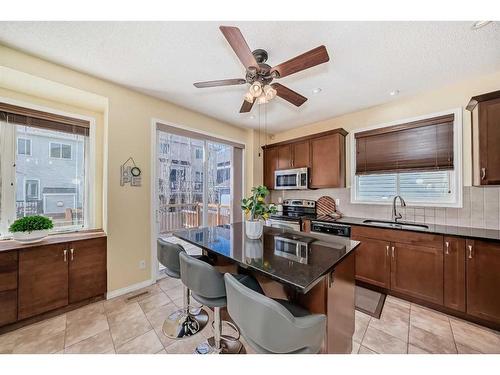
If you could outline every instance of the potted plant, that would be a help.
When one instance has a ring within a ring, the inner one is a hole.
[[[14,221],[14,223],[9,227],[9,231],[13,233],[13,239],[20,242],[27,243],[32,243],[40,241],[48,235],[50,230],[53,228],[53,224],[52,220],[43,216],[37,215],[35,216],[28,216],[20,218]]]
[[[246,235],[251,239],[259,239],[262,235],[264,221],[268,219],[271,214],[276,213],[277,210],[274,204],[265,204],[265,197],[270,193],[266,186],[260,185],[251,189],[252,196],[242,199],[241,207],[244,211],[246,216],[245,227]]]

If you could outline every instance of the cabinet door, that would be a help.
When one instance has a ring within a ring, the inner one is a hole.
[[[64,255],[67,250],[67,244],[55,244],[53,245],[41,246],[28,249],[20,250],[19,255],[19,274],[18,315],[19,319],[23,319],[64,306],[68,305],[68,254]]]
[[[269,189],[274,189],[275,179],[274,173],[277,168],[278,158],[278,150],[276,146],[272,148],[268,148],[264,150],[264,185]]]
[[[496,99],[479,103],[479,165],[482,175],[480,181],[481,185],[500,185],[500,152],[498,152],[498,146],[500,143],[500,99]]]
[[[355,251],[355,261],[356,263],[355,270],[356,279],[362,281],[385,288],[389,289],[390,285],[390,258],[389,254],[390,250],[390,242],[362,237],[354,236],[351,239],[362,242]]]
[[[6,251],[4,252],[0,252],[0,292],[3,291],[17,289],[18,269],[18,255],[17,251]]]
[[[500,323],[500,300],[499,296],[500,284],[500,245],[498,242],[478,240],[467,240],[466,247],[467,275],[467,313],[476,317],[498,323]]]
[[[345,140],[343,135],[337,133],[332,135],[324,136],[310,140],[311,155],[310,187],[314,188],[345,187]]]
[[[97,239],[85,240],[72,243],[69,252],[69,302],[73,303],[104,294],[106,291],[106,238],[99,238]]]
[[[295,168],[310,167],[310,153],[309,140],[306,141],[294,143],[291,145],[292,149],[292,167]]]
[[[403,293],[424,300],[438,304],[443,304],[443,249],[427,247],[398,243],[393,243],[391,247],[391,290]]]
[[[0,326],[11,323],[15,322],[17,319],[17,290],[11,290],[9,291],[0,292]]]
[[[444,237],[444,305],[447,307],[464,312],[465,312],[465,292],[466,288],[465,275],[465,240],[457,237]]]
[[[283,145],[281,146],[277,146],[278,152],[278,158],[277,167],[278,169],[282,169],[291,168],[292,166],[292,160],[291,145]]]

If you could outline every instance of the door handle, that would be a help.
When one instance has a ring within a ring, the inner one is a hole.
[[[393,260],[395,256],[395,247],[393,246],[391,247],[392,255]]]
[[[70,258],[72,262],[74,259],[74,248],[71,248],[70,251],[71,258]]]
[[[389,257],[389,245],[387,245],[386,248],[386,256]]]
[[[64,248],[63,253],[64,262],[67,262],[67,249],[65,249]]]
[[[445,253],[447,255],[449,255],[449,243],[447,240],[445,243],[446,248]]]
[[[469,255],[468,253],[468,258],[471,259],[473,258],[472,252],[473,248],[472,245],[468,245]]]
[[[481,180],[484,180],[486,176],[486,168],[481,168]]]

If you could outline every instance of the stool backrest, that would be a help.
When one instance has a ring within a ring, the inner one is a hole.
[[[283,306],[267,296],[260,294],[245,286],[227,272],[224,276],[226,285],[227,301],[227,307],[229,314],[246,338],[263,348],[262,352],[279,353],[315,353],[319,351],[325,335],[326,315],[314,314],[303,317],[295,317]]]
[[[162,239],[158,239],[158,247],[157,254],[159,263],[163,265],[166,269],[166,273],[170,276],[176,278],[180,278],[180,268],[179,253],[185,253],[185,249],[181,245],[169,242]]]
[[[179,257],[180,259],[181,279],[183,284],[194,293],[206,298],[220,298],[225,297],[226,293],[223,275],[213,266],[203,261],[190,256],[186,253],[181,253]]]

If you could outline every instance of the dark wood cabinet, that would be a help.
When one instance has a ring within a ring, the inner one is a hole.
[[[355,253],[356,265],[355,275],[357,280],[363,281],[380,287],[390,289],[390,258],[389,254],[391,243],[386,241],[357,236],[353,236],[352,239],[361,242]]]
[[[278,157],[277,164],[277,168],[280,169],[284,169],[291,168],[292,166],[292,150],[291,145],[287,144],[279,146],[277,146]]]
[[[292,150],[292,167],[295,168],[310,167],[310,140],[298,142],[291,144]]]
[[[55,244],[25,249],[19,251],[19,261],[18,318],[23,319],[64,306],[68,304],[68,250],[66,244]]]
[[[15,322],[17,319],[17,290],[11,290],[7,291],[0,292],[0,326]]]
[[[400,243],[392,243],[391,248],[391,290],[402,293],[437,304],[443,304],[443,254],[442,249],[430,247],[418,246]]]
[[[463,238],[455,237],[444,237],[444,306],[448,307],[452,309],[464,312],[466,311],[466,305],[465,292],[466,288],[465,253],[465,241]]]
[[[339,133],[329,135],[315,138],[310,141],[311,153],[311,160],[310,181],[309,188],[322,188],[345,187],[345,137]]]
[[[500,324],[500,300],[499,296],[500,286],[500,242],[480,240],[466,240],[467,288],[467,313],[473,316]]]
[[[99,238],[90,240],[72,243],[69,252],[69,303],[75,303],[95,296],[104,294],[106,291],[106,238]]]
[[[18,255],[16,251],[12,252],[4,252],[0,253],[0,292],[10,290],[17,289],[17,283],[18,275],[17,271],[18,267],[17,265],[18,261]]]
[[[301,168],[305,167],[309,168],[309,188],[324,188],[345,187],[345,137],[348,133],[342,129],[336,129],[330,131],[303,137],[270,145],[264,146],[263,170],[264,176],[263,175],[264,185],[271,189],[274,189],[274,172],[278,169]]]
[[[274,189],[274,183],[275,185],[274,177],[275,179],[274,173],[277,168],[278,164],[278,147],[265,148],[263,157],[264,161],[264,185],[269,189]]]
[[[479,186],[484,185],[500,185],[500,154],[497,147],[500,143],[500,91],[496,91],[476,96],[472,98],[466,108],[471,111],[472,121],[472,143],[473,165],[473,185]]]

